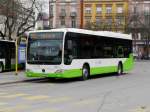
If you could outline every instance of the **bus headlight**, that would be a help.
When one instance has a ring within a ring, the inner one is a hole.
[[[58,71],[57,69],[55,73],[62,73],[66,70],[60,69]]]

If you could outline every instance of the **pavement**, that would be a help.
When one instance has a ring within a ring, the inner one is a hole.
[[[17,74],[13,71],[10,72],[6,72],[0,73],[0,85],[9,84],[13,83],[17,83],[25,81],[36,80],[41,79],[39,78],[28,78],[30,77],[27,78],[24,72],[25,71],[19,71],[17,75],[15,75]]]
[[[15,76],[15,72],[6,72],[0,74],[0,112],[150,112],[150,102],[149,98],[150,94],[150,61],[141,61],[135,63],[134,69],[128,73],[121,76],[116,76],[115,74],[101,75],[93,77],[89,80],[85,81],[81,81],[78,79],[70,79],[66,80],[62,79],[56,79],[34,78],[29,78],[24,75],[24,72],[20,72],[18,76]]]
[[[16,76],[15,73],[16,72],[3,72],[5,73],[0,73],[0,84],[7,83],[14,81],[19,81],[24,79],[24,77],[25,76],[21,75]]]

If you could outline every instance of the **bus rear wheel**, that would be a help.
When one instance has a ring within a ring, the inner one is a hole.
[[[123,67],[122,63],[119,63],[118,66],[117,73],[118,75],[122,75],[123,73]]]
[[[4,64],[0,63],[0,73],[3,72],[3,65]]]
[[[82,80],[87,80],[89,78],[90,74],[89,67],[85,65],[84,64],[82,71]]]

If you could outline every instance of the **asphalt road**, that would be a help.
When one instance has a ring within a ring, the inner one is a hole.
[[[101,75],[93,77],[89,80],[85,81],[81,81],[78,79],[71,79],[67,80],[61,79],[32,79],[25,77],[24,73],[22,72],[16,77],[13,72],[0,73],[0,112],[150,112],[150,61],[148,62],[136,62],[133,70],[128,73],[118,77],[114,74]]]

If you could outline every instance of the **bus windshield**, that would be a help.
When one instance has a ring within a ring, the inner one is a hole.
[[[63,32],[61,36],[62,37],[59,37],[55,38],[55,37],[54,33],[49,33],[49,35],[50,38],[48,38],[48,33],[47,35],[46,33],[47,37],[43,34],[43,35],[40,34],[43,38],[38,36],[38,38],[32,37],[32,35],[30,35],[28,42],[28,47],[27,51],[28,49],[27,56],[27,62],[30,64],[61,64],[62,58],[62,50],[63,36]],[[50,36],[52,35],[50,34],[54,35],[54,36]],[[46,37],[45,39],[44,36]],[[52,38],[50,37],[54,37]],[[34,35],[35,37],[35,34]]]

